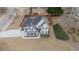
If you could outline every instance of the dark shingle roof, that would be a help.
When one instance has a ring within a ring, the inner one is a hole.
[[[42,19],[42,16],[38,16],[38,18],[37,16],[33,22],[34,26],[35,25]]]
[[[37,24],[42,18],[42,16],[37,16],[34,20],[33,22],[32,19],[33,18],[27,17],[29,18],[25,18],[23,25],[26,26],[31,26],[31,24],[36,25],[37,25]]]
[[[32,19],[30,18],[25,18],[24,25],[25,26],[30,26],[32,22]]]

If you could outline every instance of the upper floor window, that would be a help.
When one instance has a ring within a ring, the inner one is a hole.
[[[30,27],[30,31],[33,31],[32,27],[31,29]]]
[[[31,32],[31,29],[30,30]]]
[[[44,30],[44,27],[43,28]]]
[[[32,30],[33,32],[33,29]]]
[[[47,31],[47,26],[46,29]]]

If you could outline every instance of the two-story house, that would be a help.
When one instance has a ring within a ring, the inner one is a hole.
[[[36,16],[38,17],[27,17],[24,19],[23,26],[23,31],[27,34],[26,37],[37,37],[44,36],[48,36],[48,32],[49,28],[48,23],[48,19],[46,17],[40,16]]]

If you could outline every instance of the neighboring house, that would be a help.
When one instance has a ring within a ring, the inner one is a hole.
[[[62,7],[62,9],[63,9],[65,14],[69,14],[72,13],[72,7]]]
[[[72,14],[76,16],[79,16],[79,7],[63,7],[61,8],[65,11],[63,12],[66,13]]]
[[[24,32],[27,34],[26,37],[37,37],[44,36],[48,36],[48,28],[49,30],[48,23],[48,19],[46,17],[40,16],[36,16],[38,17],[27,17],[25,18],[23,23],[23,27],[22,27]]]
[[[74,15],[79,17],[79,7],[74,7],[73,6],[72,11]]]
[[[70,13],[71,14],[65,15],[65,19],[70,28],[72,28],[79,29],[78,25],[79,23],[79,7],[71,7],[67,8],[66,6],[65,10],[68,11],[69,9]],[[76,26],[76,24],[77,24],[77,25]]]

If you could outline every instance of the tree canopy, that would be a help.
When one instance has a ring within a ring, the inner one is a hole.
[[[47,12],[52,15],[62,15],[63,13],[63,9],[60,7],[48,7],[48,8]]]

